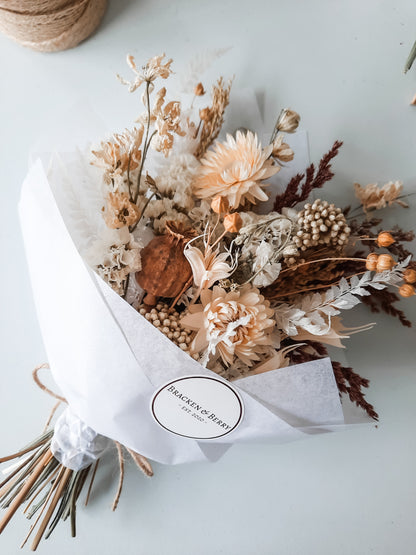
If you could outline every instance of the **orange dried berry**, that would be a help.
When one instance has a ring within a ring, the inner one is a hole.
[[[377,263],[379,255],[375,253],[371,253],[367,256],[366,261],[366,269],[370,271],[376,271],[377,267]]]
[[[217,214],[226,213],[229,209],[229,202],[227,198],[218,195],[212,200],[211,205],[211,209]]]
[[[403,297],[410,297],[416,294],[415,289],[411,284],[405,283],[399,287],[399,294]]]
[[[409,268],[403,272],[403,275],[404,281],[410,284],[416,283],[416,270]]]
[[[236,233],[241,229],[243,222],[241,217],[239,213],[236,212],[231,214],[227,214],[224,218],[223,224],[225,229],[227,232]]]
[[[195,86],[194,90],[194,94],[197,96],[201,96],[205,94],[205,91],[203,86],[201,82],[200,82]]]
[[[384,231],[379,234],[377,238],[377,243],[379,247],[388,247],[393,244],[395,240],[392,235],[388,232]]]
[[[391,270],[394,266],[396,263],[390,254],[380,254],[378,258],[376,269],[377,272],[380,273],[384,271]]]

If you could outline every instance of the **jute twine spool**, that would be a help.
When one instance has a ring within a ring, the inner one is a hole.
[[[90,35],[98,26],[105,11],[107,0],[0,0],[0,31],[12,39],[24,46],[40,51],[48,52],[64,50],[75,46]]]

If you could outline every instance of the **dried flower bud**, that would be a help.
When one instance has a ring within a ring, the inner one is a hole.
[[[403,276],[404,280],[409,284],[411,284],[416,283],[416,270],[409,268],[404,271]]]
[[[284,109],[281,113],[277,122],[276,127],[279,131],[290,133],[293,133],[297,128],[299,124],[300,120],[300,115],[296,112],[290,109]]]
[[[212,200],[211,205],[211,209],[217,214],[226,213],[229,209],[229,202],[227,198],[219,195]]]
[[[203,96],[205,93],[204,87],[203,86],[201,82],[200,82],[195,86],[194,90],[194,94],[197,96]]]
[[[388,254],[380,254],[377,261],[376,272],[380,273],[384,271],[391,270],[396,263],[392,257]]]
[[[395,240],[392,235],[388,232],[382,232],[378,235],[377,242],[378,246],[381,247],[388,247],[393,244]]]
[[[294,159],[294,153],[288,144],[283,142],[283,135],[278,135],[278,137],[274,140],[273,144],[273,148],[272,155],[276,158],[283,162],[288,162]]]
[[[201,109],[199,112],[200,119],[203,121],[209,121],[209,120],[211,116],[211,111],[209,107],[208,107]]]
[[[376,271],[377,269],[378,254],[374,253],[370,253],[367,257],[366,262],[366,269],[370,271]]]
[[[399,289],[399,294],[403,297],[410,297],[416,294],[415,289],[411,284],[406,283],[406,284],[401,285]]]
[[[241,228],[243,223],[242,219],[239,213],[237,212],[236,212],[231,214],[227,214],[224,218],[223,224],[226,231],[233,233],[237,233]]]

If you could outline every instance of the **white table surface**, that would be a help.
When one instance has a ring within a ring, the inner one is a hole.
[[[27,170],[27,153],[41,131],[81,96],[89,98],[98,110],[121,128],[137,113],[134,103],[113,77],[118,72],[126,74],[125,53],[134,53],[139,61],[164,50],[179,69],[192,54],[207,48],[234,47],[216,66],[225,76],[236,74],[235,87],[254,87],[271,127],[279,108],[289,105],[301,113],[303,126],[309,132],[311,159],[317,161],[337,137],[345,142],[335,165],[336,177],[326,189],[327,197],[336,202],[347,201],[352,183],[402,179],[409,192],[416,192],[416,108],[408,105],[416,90],[416,67],[404,77],[402,67],[416,35],[414,0],[222,1],[113,0],[98,33],[74,50],[55,54],[40,54],[22,48],[0,35],[0,158],[1,255],[0,292],[1,352],[0,452],[5,454],[21,446],[38,433],[53,403],[31,382],[30,369],[46,359],[31,296],[16,208],[21,184]],[[40,553],[183,555],[241,554],[318,555],[414,554],[416,547],[416,402],[415,329],[404,329],[394,320],[381,315],[377,329],[354,337],[349,343],[347,357],[353,368],[372,380],[368,398],[380,412],[381,423],[338,434],[328,434],[289,445],[246,445],[233,448],[218,463],[171,467],[155,464],[155,478],[147,480],[129,464],[123,495],[115,514],[110,508],[118,476],[114,457],[108,456],[89,507],[78,511],[78,539],[71,540],[67,524],[60,525],[51,538],[40,546]],[[0,538],[0,553],[14,555],[29,523],[19,513]],[[392,212],[404,227],[414,225],[416,201],[411,199],[411,210]],[[416,323],[416,300],[401,303]],[[372,321],[374,317],[359,309],[359,322]]]

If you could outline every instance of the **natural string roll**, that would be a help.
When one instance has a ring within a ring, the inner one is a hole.
[[[22,45],[39,51],[48,52],[64,50],[75,46],[92,34],[99,24],[105,12],[107,0],[0,0],[0,31]]]

